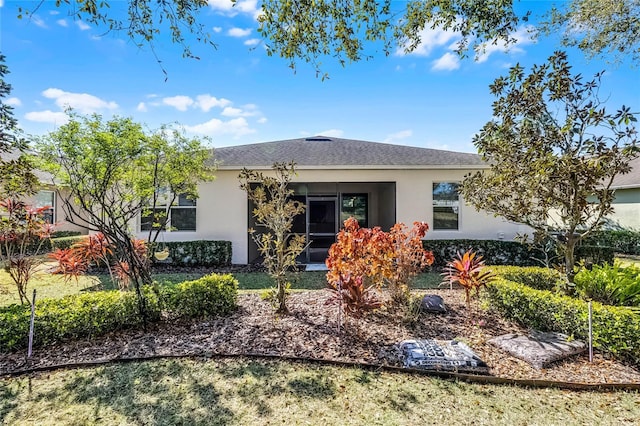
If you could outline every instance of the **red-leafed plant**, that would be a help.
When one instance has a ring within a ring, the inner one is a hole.
[[[54,227],[43,219],[50,206],[36,208],[29,206],[23,202],[12,199],[0,200],[0,210],[4,213],[0,219],[0,260],[3,264],[6,271],[16,286],[21,303],[28,302],[27,291],[27,285],[41,261],[38,256],[45,241],[49,238]]]
[[[329,287],[333,294],[327,303],[334,303],[339,305],[339,315],[342,310],[347,315],[354,317],[359,317],[365,312],[380,308],[382,304],[373,291],[373,287],[366,287],[361,276],[353,276],[349,274],[342,277],[336,282],[329,283]],[[341,322],[339,317],[338,323]]]
[[[388,234],[379,228],[360,228],[355,218],[349,218],[344,223],[344,228],[338,233],[336,241],[330,249],[326,264],[328,268],[327,279],[330,288],[335,292],[339,285],[360,288],[364,291],[371,292],[373,287],[382,288],[385,283],[389,286],[393,300],[397,302],[405,299],[409,292],[409,282],[411,278],[433,262],[433,254],[423,249],[421,239],[426,234],[428,227],[426,223],[416,222],[410,231],[403,223],[396,224]],[[346,307],[350,302],[346,300],[348,292],[336,292]],[[346,314],[354,313],[345,309]],[[346,282],[344,277],[350,277]]]
[[[470,294],[471,290],[475,290],[477,295],[480,288],[487,285],[494,278],[494,274],[490,270],[485,269],[485,265],[481,255],[478,255],[474,252],[470,250],[462,254],[458,252],[457,257],[453,260],[447,263],[445,271],[441,274],[446,278],[442,283],[457,284],[465,288],[467,309],[470,307]]]
[[[411,279],[426,268],[434,263],[434,258],[433,253],[424,249],[422,241],[429,228],[427,223],[423,222],[414,222],[413,227],[410,229],[402,223],[395,224],[390,230],[389,235],[393,249],[393,266],[387,279],[393,300],[397,302],[407,302],[409,298],[409,284]]]
[[[62,274],[67,281],[73,278],[77,281],[80,276],[85,274],[88,268],[88,265],[85,260],[80,256],[77,253],[73,248],[67,248],[65,249],[57,249],[48,255],[49,258],[56,261],[57,263],[56,269],[51,272],[54,274]]]

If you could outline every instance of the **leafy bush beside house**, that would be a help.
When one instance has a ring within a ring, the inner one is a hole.
[[[588,306],[587,302],[569,297],[555,294],[549,291],[538,290],[500,277],[490,284],[484,294],[490,305],[506,318],[513,320],[526,327],[546,331],[560,332],[581,339],[588,339]],[[592,306],[593,330],[593,339],[594,347],[640,367],[640,313],[629,308],[607,306],[594,302]]]
[[[540,262],[535,259],[537,258],[541,259],[545,256],[537,250],[531,250],[528,246],[515,241],[489,240],[455,239],[444,239],[440,240],[423,240],[423,245],[425,249],[433,252],[435,260],[432,266],[439,269],[444,268],[449,260],[456,257],[458,253],[463,253],[470,250],[482,256],[487,265],[540,266]]]
[[[587,237],[585,241],[585,244],[597,246],[603,246],[612,247],[616,253],[631,255],[640,255],[640,231],[630,230],[602,230],[594,232]]]
[[[139,313],[137,299],[134,292],[111,291],[102,291],[69,296],[59,299],[44,299],[36,302],[35,333],[34,346],[43,346],[68,339],[89,338],[124,329],[140,327],[144,322]],[[212,274],[194,281],[185,282],[174,288],[162,289],[158,292],[147,286],[143,287],[147,305],[147,321],[156,322],[161,321],[161,311],[165,310],[169,318],[182,317],[202,317],[228,314],[235,308],[237,300],[237,281],[230,275],[216,275]],[[14,304],[0,309],[0,353],[27,347],[30,315],[29,305],[18,305]]]
[[[230,241],[202,240],[188,241],[157,243],[152,244],[151,252],[162,246],[168,248],[170,263],[179,265],[190,266],[207,266],[218,267],[231,265],[232,253],[232,246]]]

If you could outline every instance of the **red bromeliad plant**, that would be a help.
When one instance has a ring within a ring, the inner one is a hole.
[[[47,206],[38,208],[31,207],[23,202],[12,199],[0,200],[0,209],[5,213],[0,219],[0,260],[4,264],[4,268],[7,272],[16,286],[21,304],[29,301],[26,291],[28,283],[41,260],[37,257],[45,240],[49,239],[54,227],[44,220],[45,213],[51,208]]]
[[[395,225],[388,234],[379,228],[360,228],[355,218],[349,218],[344,223],[344,228],[338,233],[336,241],[330,249],[326,264],[328,268],[327,279],[330,287],[345,305],[345,312],[352,314],[360,306],[370,306],[372,303],[355,303],[356,309],[349,308],[352,298],[348,290],[344,292],[338,290],[339,285],[343,287],[354,287],[356,292],[361,290],[370,293],[373,288],[381,288],[384,283],[388,283],[394,301],[400,301],[408,292],[408,283],[411,278],[433,262],[433,254],[423,249],[421,239],[426,234],[428,227],[426,223],[416,222],[411,230],[407,231],[406,225],[400,223]]]
[[[342,277],[336,282],[330,282],[329,285],[333,295],[328,301],[328,303],[334,303],[339,305],[340,310],[345,312],[346,315],[357,317],[361,316],[365,312],[379,308],[382,304],[373,292],[373,287],[366,287],[361,276],[356,277],[349,274]]]
[[[482,256],[478,255],[470,250],[463,254],[459,253],[455,259],[447,263],[446,270],[442,274],[446,279],[442,282],[451,284],[449,285],[458,284],[465,288],[467,309],[470,307],[470,291],[475,290],[477,294],[482,286],[486,286],[495,276],[490,270],[485,269],[485,265]]]

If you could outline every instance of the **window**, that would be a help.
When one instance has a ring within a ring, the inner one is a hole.
[[[50,207],[44,212],[43,217],[46,222],[53,225],[55,218],[54,219],[55,199],[55,192],[53,191],[43,190],[36,193],[35,198],[34,207],[38,208],[45,207]]]
[[[341,205],[341,221],[340,226],[342,226],[345,220],[353,216],[358,222],[359,226],[364,228],[368,227],[368,194],[342,194]]]
[[[459,183],[447,182],[433,182],[433,230],[455,230],[459,229],[459,195],[458,191]]]
[[[151,229],[157,229],[161,227],[165,230],[176,231],[196,231],[196,200],[190,199],[181,193],[167,212],[166,204],[171,197],[164,195],[159,198],[156,210],[143,214],[141,218],[141,231],[148,231]],[[168,214],[168,217],[164,217]]]

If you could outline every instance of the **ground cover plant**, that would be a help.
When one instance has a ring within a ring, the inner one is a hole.
[[[174,360],[130,363],[88,369],[70,370],[0,381],[0,422],[9,425],[31,423],[42,425],[87,424],[178,424],[201,425],[280,424],[410,425],[424,422],[445,424],[455,418],[457,424],[491,425],[500,424],[572,424],[633,425],[640,419],[639,393],[635,392],[614,392],[606,393],[576,392],[554,389],[531,389],[508,386],[470,384],[415,375],[370,371],[354,368],[274,361],[235,359],[215,360]]]

